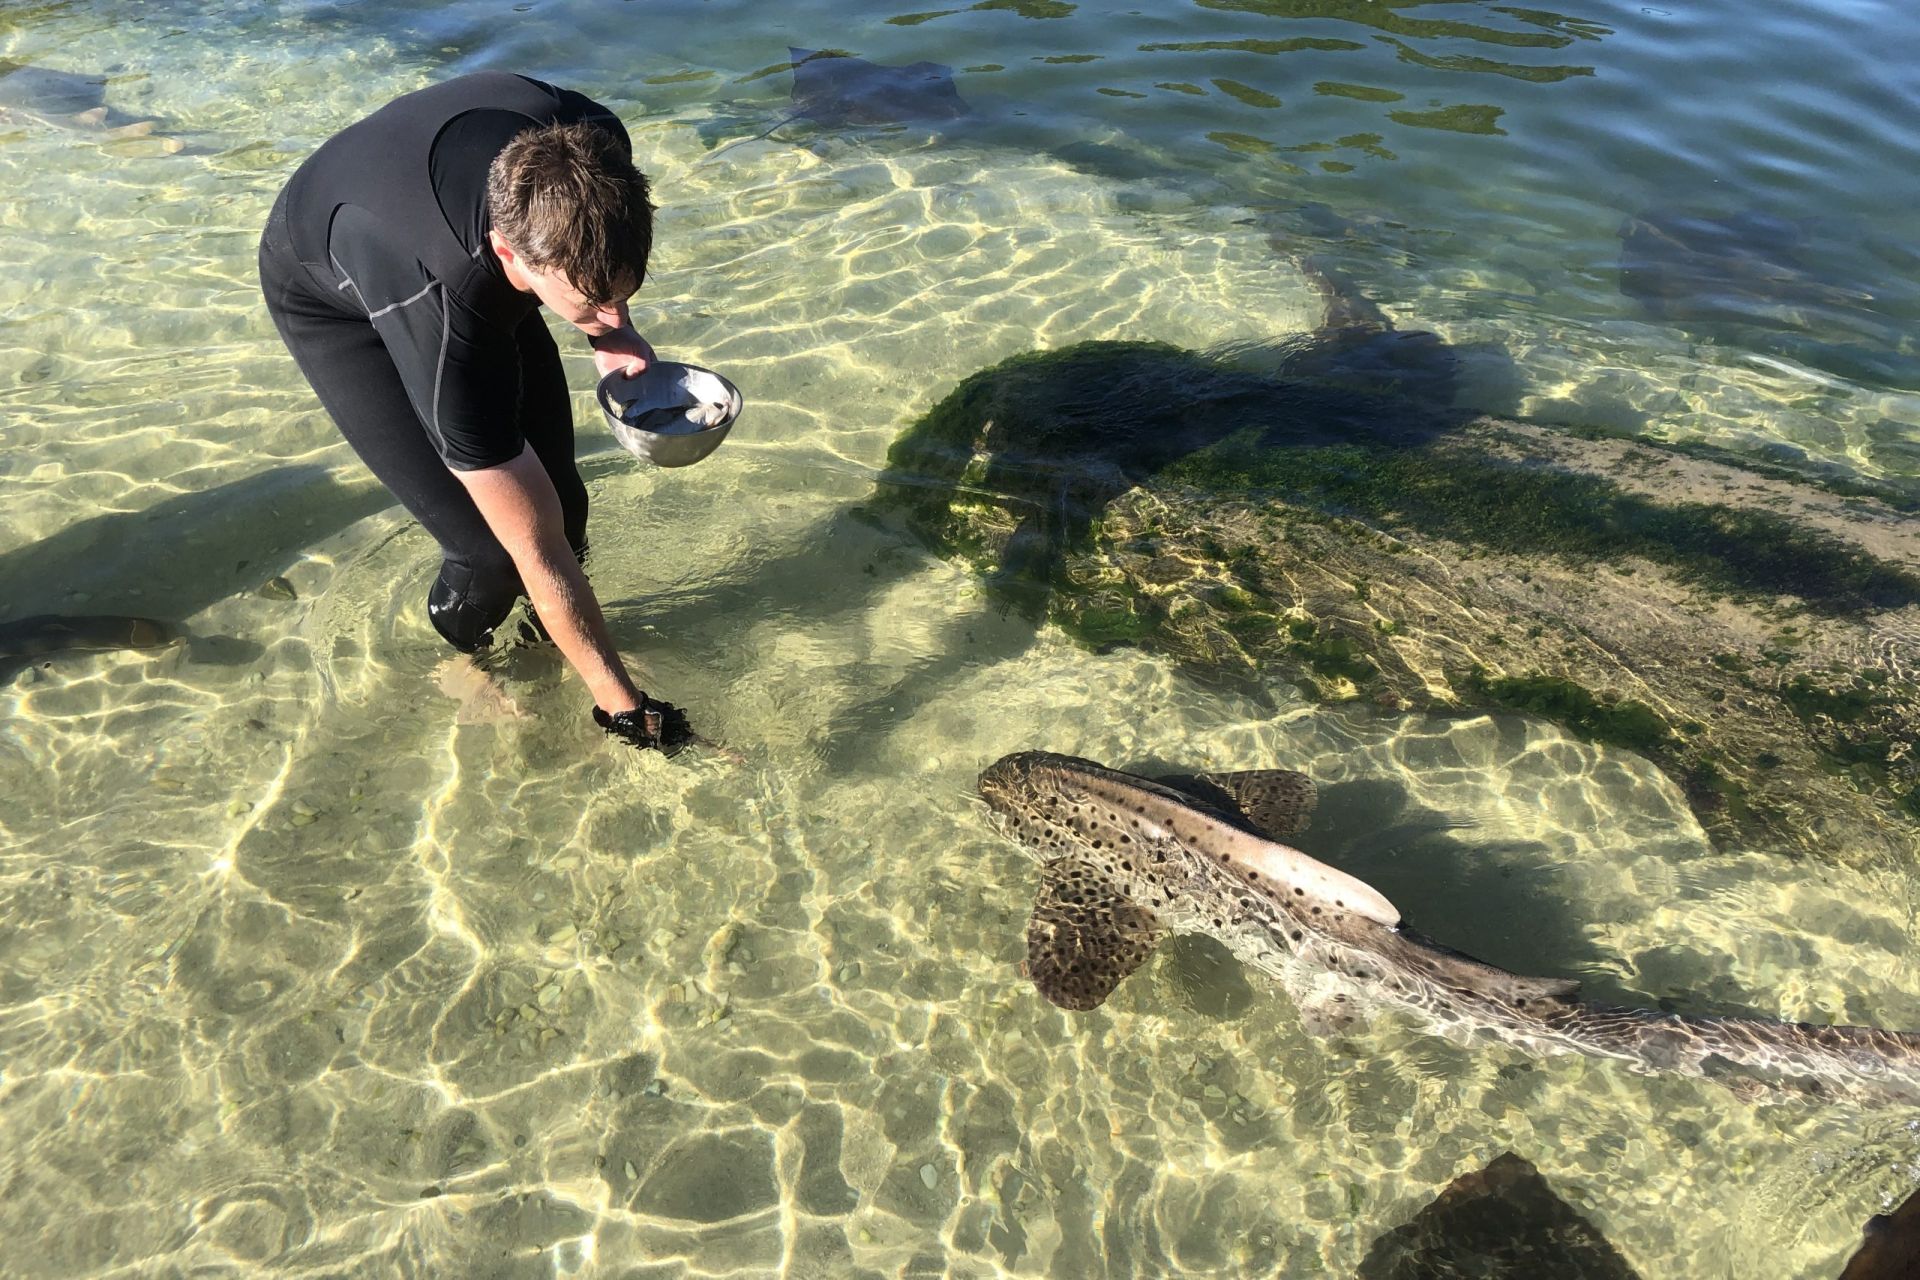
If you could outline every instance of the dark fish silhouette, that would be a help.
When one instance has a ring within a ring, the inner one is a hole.
[[[1804,223],[1755,210],[1718,218],[1672,210],[1651,212],[1628,220],[1623,226],[1619,288],[1653,316],[1674,321],[1724,321],[1767,323],[1808,308],[1854,308],[1873,299],[1870,292],[1821,279],[1807,260],[1811,237]]]
[[[883,65],[837,50],[809,50],[789,47],[794,79],[790,113],[765,131],[739,142],[760,140],[797,121],[806,121],[823,129],[882,128],[963,118],[971,109],[960,96],[949,66],[926,61],[897,66]],[[715,156],[740,142],[716,150]]]
[[[154,136],[160,121],[121,114],[106,102],[106,77],[60,71],[0,59],[0,120],[24,120],[56,128],[89,133],[106,140]],[[178,138],[156,137],[157,144],[166,151],[177,152],[184,146]]]
[[[114,615],[72,616],[45,614],[0,623],[0,677],[7,676],[40,659],[64,652],[156,648],[174,641],[178,632],[170,624],[149,618]]]
[[[794,67],[793,114],[788,119],[806,119],[824,127],[879,126],[961,118],[970,109],[958,93],[950,67],[924,60],[901,66],[888,66],[840,52],[789,48]]]

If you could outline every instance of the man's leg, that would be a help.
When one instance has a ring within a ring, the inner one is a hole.
[[[517,570],[464,489],[433,448],[378,334],[366,320],[349,315],[317,296],[317,288],[294,257],[278,219],[271,219],[261,249],[262,284],[274,322],[310,385],[356,454],[441,546],[445,562],[428,595],[428,615],[436,629],[454,648],[471,653],[488,646],[493,629],[507,617],[522,589]]]

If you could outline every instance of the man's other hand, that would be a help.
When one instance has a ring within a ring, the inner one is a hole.
[[[603,378],[616,371],[628,378],[635,377],[646,369],[655,359],[655,354],[647,340],[628,324],[604,334],[589,339],[597,372]]]

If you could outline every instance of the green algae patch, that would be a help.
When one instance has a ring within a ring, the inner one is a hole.
[[[1891,681],[1888,673],[1876,667],[1850,672],[1797,675],[1779,687],[1780,697],[1805,724],[1821,753],[1823,765],[1834,774],[1847,777],[1864,790],[1891,794],[1902,817],[1920,818],[1920,762],[1912,759],[1916,728],[1911,711],[1920,698],[1911,686]]]
[[[1281,99],[1265,91],[1239,81],[1215,78],[1211,83],[1221,92],[1249,106],[1265,109],[1280,108],[1283,104]]]
[[[1613,564],[1634,557],[1661,563],[1698,584],[1751,595],[1794,596],[1819,613],[1840,614],[1867,608],[1892,608],[1920,601],[1920,578],[1847,543],[1772,512],[1705,503],[1660,504],[1601,477],[1512,464],[1487,454],[1441,444],[1410,449],[1365,444],[1269,449],[1250,439],[1237,439],[1174,464],[1166,477],[1221,496],[1270,494],[1332,515],[1349,515],[1513,553],[1544,554]]]
[[[1077,641],[1096,652],[1105,652],[1115,647],[1137,645],[1150,638],[1158,630],[1160,619],[1144,614],[1130,605],[1101,602],[1090,604],[1080,609],[1058,611],[1055,619],[1065,632]]]
[[[1477,104],[1458,104],[1449,107],[1428,111],[1397,111],[1389,113],[1389,119],[1404,125],[1453,132],[1494,136],[1505,136],[1507,132],[1495,123],[1504,113],[1504,109],[1496,106]]]
[[[1493,677],[1480,667],[1464,676],[1458,684],[1480,700],[1509,709],[1526,712],[1554,722],[1588,740],[1653,755],[1673,743],[1676,737],[1660,715],[1642,702],[1601,697],[1570,679],[1558,676]]]
[[[1368,682],[1378,674],[1378,668],[1354,640],[1344,634],[1324,629],[1308,620],[1304,627],[1294,624],[1289,626],[1290,641],[1286,651],[1302,662],[1315,674],[1331,681],[1348,681],[1357,686]]]
[[[1885,698],[1872,683],[1850,676],[1840,679],[1818,680],[1806,673],[1794,677],[1781,689],[1781,696],[1804,721],[1823,716],[1842,722],[1857,721]]]
[[[1747,787],[1727,775],[1716,761],[1708,758],[1698,758],[1682,771],[1680,781],[1692,807],[1703,814],[1723,814],[1737,829],[1749,823],[1755,815]]]
[[[1313,90],[1316,95],[1332,96],[1379,103],[1403,102],[1405,95],[1395,91],[1376,87],[1342,82],[1323,81],[1314,83]]]

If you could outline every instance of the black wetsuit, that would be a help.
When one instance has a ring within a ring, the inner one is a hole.
[[[485,72],[458,78],[403,96],[330,139],[294,173],[272,209],[260,248],[260,272],[269,312],[307,379],[354,451],[440,544],[445,559],[427,600],[433,624],[450,643],[468,652],[485,646],[523,591],[518,571],[451,470],[482,469],[510,461],[529,446],[543,465],[560,497],[568,542],[584,557],[588,497],[574,461],[571,403],[559,355],[534,295],[513,289],[489,246],[485,187],[490,162],[517,133],[539,124],[591,121],[630,144],[613,114],[583,95],[509,73]]]

